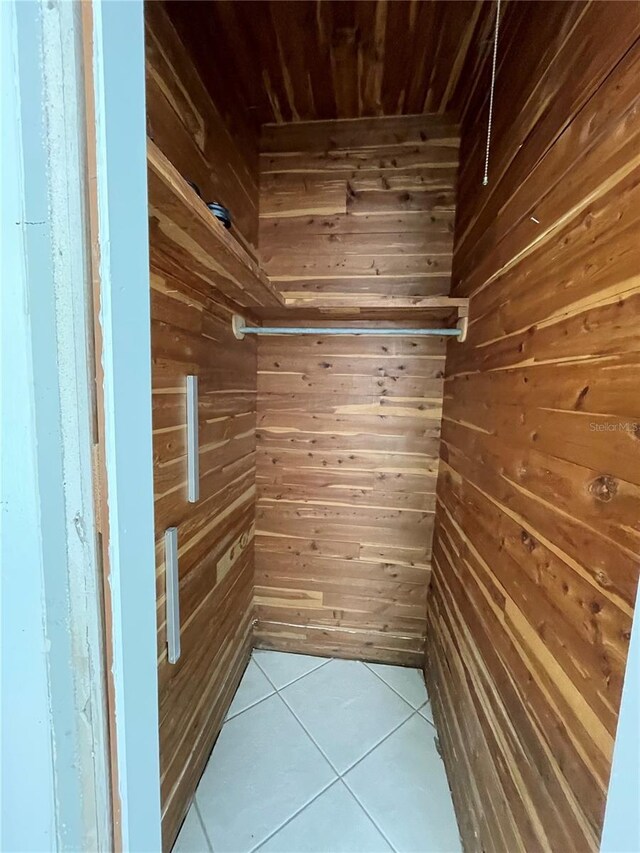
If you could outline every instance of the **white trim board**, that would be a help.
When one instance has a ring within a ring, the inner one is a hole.
[[[155,554],[154,546],[151,398],[150,304],[146,144],[144,25],[142,0],[123,2],[93,0],[93,77],[96,131],[96,178],[100,264],[100,318],[102,342],[105,459],[107,478],[109,579],[115,708],[117,780],[123,850],[154,851],[161,849],[160,781],[157,691]]]

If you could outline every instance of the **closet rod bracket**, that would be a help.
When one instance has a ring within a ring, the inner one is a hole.
[[[235,338],[239,340],[244,340],[245,334],[243,330],[246,326],[245,320],[242,316],[237,314],[233,314],[232,319],[232,330]]]
[[[467,337],[469,320],[469,313],[468,304],[463,306],[458,306],[458,319],[456,323],[456,327],[459,331],[458,340],[459,344],[465,342]]]

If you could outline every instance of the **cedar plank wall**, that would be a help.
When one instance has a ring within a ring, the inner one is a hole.
[[[448,349],[432,582],[428,606],[427,674],[440,740],[467,851],[598,850],[639,566],[640,470],[637,421],[640,411],[638,318],[640,306],[640,115],[638,95],[640,6],[636,3],[515,3],[509,7],[502,30],[489,188],[481,187],[487,104],[478,98],[464,118],[453,274],[454,295],[471,295],[469,342]],[[486,68],[478,92],[486,92]]]
[[[218,201],[230,210],[233,222],[233,235],[254,255],[257,247],[258,205],[258,136],[246,124],[239,106],[236,124],[229,115],[222,116],[212,100],[166,12],[165,4],[156,0],[145,2],[147,130],[149,136],[185,179],[197,184],[205,201]]]
[[[423,662],[427,586],[429,581],[444,365],[444,343],[442,338],[335,337],[313,336],[260,338],[258,353],[258,503],[256,521],[256,643],[259,647],[420,666]]]
[[[258,502],[256,528],[256,644],[262,647],[422,666],[423,661],[427,586],[429,579],[441,411],[444,341],[440,338],[319,337],[260,338],[258,348]],[[335,325],[335,307],[349,303],[364,306],[392,294],[419,296],[449,293],[458,131],[444,118],[424,116],[368,120],[323,122],[264,128],[261,180],[260,248],[265,266],[288,297],[326,311]],[[413,318],[397,325],[421,324]]]
[[[250,653],[253,610],[253,537],[255,506],[256,347],[253,339],[238,343],[230,332],[230,305],[202,268],[179,261],[153,219],[150,228],[155,506],[158,577],[158,632],[161,788],[163,811],[163,848],[170,849]],[[147,101],[149,130],[156,143],[182,174],[199,182],[204,194],[214,193],[232,209],[237,226],[232,233],[250,247],[257,243],[257,153],[252,164],[240,159],[233,144],[159,3],[148,3],[145,8],[147,28]],[[163,530],[175,524],[179,532],[181,655],[177,665],[168,664],[166,654]],[[192,373],[199,376],[200,500],[193,505],[186,501],[185,375]]]
[[[260,162],[260,251],[264,270],[291,306],[366,306],[395,297],[449,295],[459,130],[446,116],[426,115],[263,126]]]

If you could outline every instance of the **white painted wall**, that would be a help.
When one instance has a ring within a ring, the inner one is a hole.
[[[0,486],[2,690],[0,851],[113,850],[108,773],[102,584],[95,530],[91,457],[96,431],[91,395],[94,372],[91,365],[93,311],[90,295],[85,154],[84,77],[80,4],[61,0],[0,1],[1,48],[1,209]],[[116,785],[124,850],[140,852],[160,850],[160,823],[151,416],[150,330],[143,13],[141,0],[93,0],[93,77],[95,85],[101,293],[100,318],[102,330],[109,529],[109,576],[115,717]]]
[[[100,566],[95,531],[91,458],[96,429],[91,396],[92,309],[86,207],[84,80],[80,4],[61,0],[0,1],[1,48],[1,206],[0,373],[2,690],[0,842],[1,851],[113,850],[111,828]],[[111,595],[117,770],[123,848],[137,853],[160,850],[160,820],[152,470],[149,279],[147,220],[143,13],[141,0],[94,0],[94,56],[101,291],[106,452],[108,468],[109,564],[108,589]]]
[[[25,230],[43,226],[26,224],[28,214],[24,206],[24,166],[21,155],[21,131],[17,69],[16,7],[10,3],[0,3],[1,119],[0,136],[2,140],[0,226],[0,439],[1,457],[0,478],[1,631],[2,669],[0,682],[2,707],[1,736],[1,767],[0,850],[55,850],[56,829],[53,775],[53,739],[50,713],[43,554],[40,533],[40,487],[38,475],[33,370],[31,351],[32,331],[26,261]]]
[[[50,692],[49,663],[52,650],[48,634],[45,580],[46,566],[42,535],[43,500],[46,493],[39,469],[33,350],[34,320],[32,311],[35,294],[28,277],[33,274],[27,249],[29,231],[46,239],[48,229],[46,212],[30,207],[26,198],[23,135],[25,131],[21,102],[17,10],[13,3],[0,5],[1,26],[2,98],[1,216],[0,361],[0,389],[1,505],[0,528],[2,571],[2,744],[2,788],[0,850],[54,850],[57,846],[54,764],[54,736]]]
[[[640,589],[637,598],[617,731],[616,736],[612,770],[608,794],[601,847],[602,853],[639,853],[640,849]]]

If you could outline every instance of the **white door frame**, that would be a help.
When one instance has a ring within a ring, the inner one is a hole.
[[[146,142],[144,23],[142,0],[93,0],[89,40],[92,68],[85,67],[85,74],[93,76],[95,139],[95,199],[97,206],[98,279],[102,385],[104,469],[108,527],[102,534],[108,541],[105,558],[109,589],[107,605],[111,650],[117,807],[122,849],[129,851],[155,851],[161,848],[157,665],[156,584],[153,509],[150,308]]]
[[[2,84],[1,319],[2,323],[0,432],[2,453],[1,510],[2,570],[2,769],[0,850],[160,851],[161,847],[156,648],[156,615],[151,416],[150,324],[146,160],[143,0],[92,0],[91,5],[67,0],[0,1]],[[100,503],[94,501],[95,446],[101,447],[106,476]],[[97,306],[93,299],[89,256],[99,249]],[[100,342],[97,371],[93,366],[94,336]],[[97,213],[91,233],[87,224],[92,203]],[[87,181],[87,162],[96,164]],[[87,41],[86,18],[93,21]],[[95,391],[103,406],[95,410]]]

